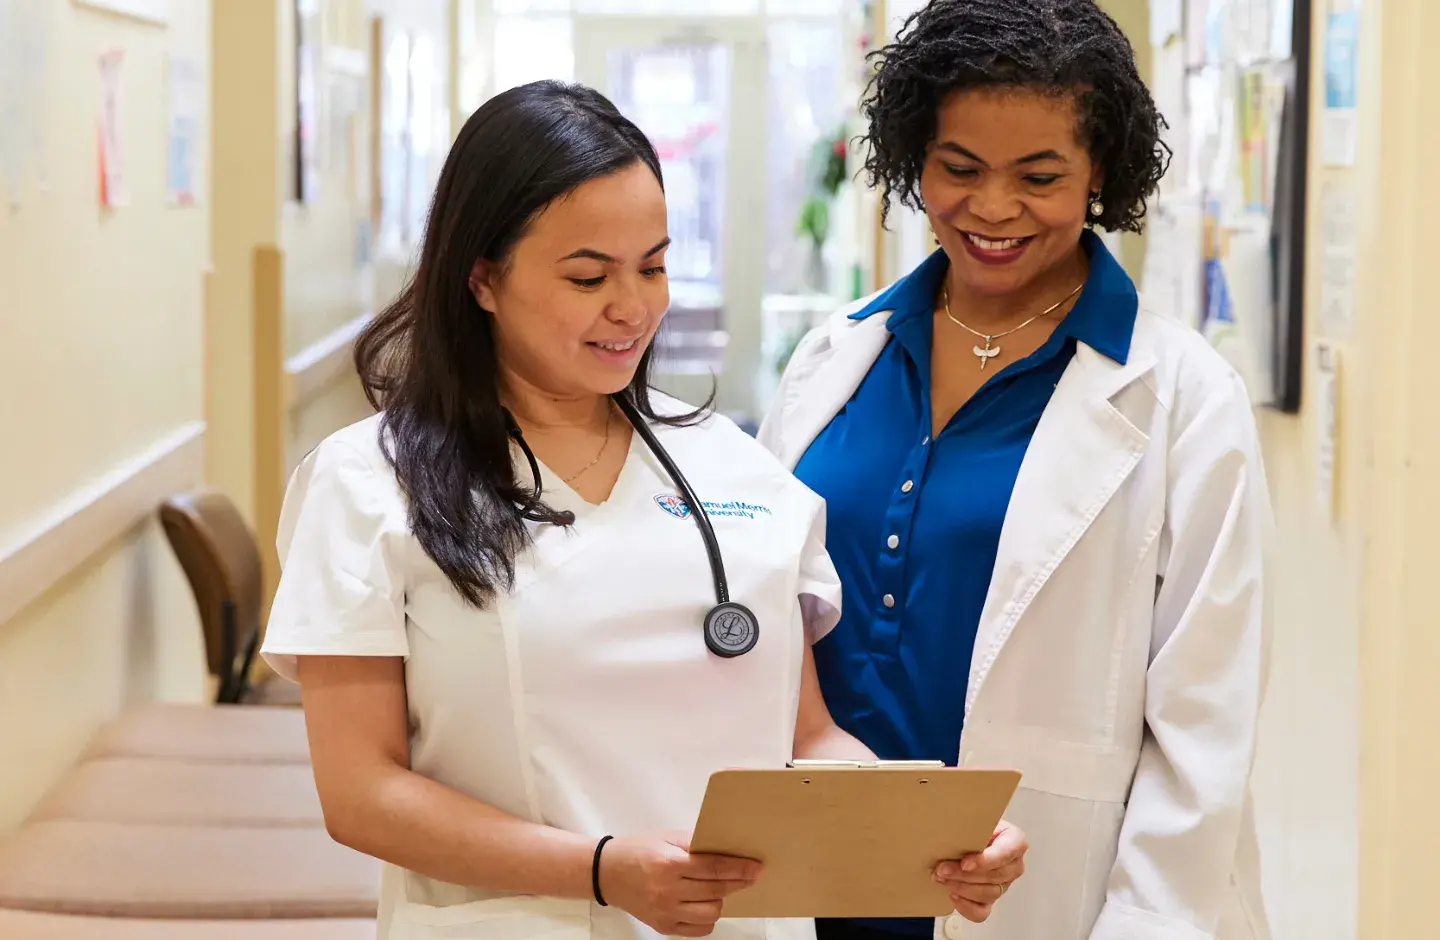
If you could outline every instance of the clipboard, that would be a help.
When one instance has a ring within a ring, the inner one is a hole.
[[[1019,771],[948,767],[922,762],[849,762],[811,761],[780,769],[724,770],[711,775],[690,846],[690,852],[736,856],[762,861],[766,869],[757,883],[726,898],[723,916],[742,918],[832,917],[847,918],[941,917],[954,910],[946,890],[932,879],[936,864],[985,849],[1021,778]]]

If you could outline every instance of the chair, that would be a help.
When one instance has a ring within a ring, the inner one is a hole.
[[[223,494],[213,489],[202,489],[173,496],[162,505],[159,513],[164,531],[188,579],[199,610],[205,641],[208,671],[218,680],[216,703],[299,704],[295,688],[278,688],[282,683],[266,682],[254,687],[249,676],[260,643],[263,602],[263,570],[256,538],[234,504]]]

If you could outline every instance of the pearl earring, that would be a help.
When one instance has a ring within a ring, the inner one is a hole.
[[[1089,213],[1092,218],[1098,219],[1104,214],[1104,206],[1100,199],[1099,192],[1092,194],[1092,199],[1089,206]]]

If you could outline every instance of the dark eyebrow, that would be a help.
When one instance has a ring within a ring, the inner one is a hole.
[[[616,262],[616,259],[604,253],[591,249],[582,248],[558,260],[561,262],[578,259],[588,259],[607,264],[612,264]]]
[[[947,141],[936,144],[936,149],[952,152],[982,165],[988,167],[988,163],[981,157],[956,143]]]
[[[1018,159],[1017,164],[1025,164],[1050,160],[1061,162],[1068,162],[1064,156],[1054,150],[1043,150]]]
[[[968,159],[987,167],[990,165],[981,157],[958,144],[947,141],[936,144],[937,149],[955,153]],[[1055,150],[1045,150],[1027,155],[1017,160],[1015,164],[1026,164],[1050,160],[1062,162],[1069,162]]]
[[[585,259],[594,260],[604,264],[617,264],[617,259],[597,250],[582,248],[560,259],[561,262],[578,259]],[[665,249],[671,244],[671,238],[667,237],[650,249],[643,257],[647,260]]]

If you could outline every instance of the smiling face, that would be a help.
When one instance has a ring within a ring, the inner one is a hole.
[[[498,356],[503,372],[558,399],[613,394],[628,386],[670,303],[663,257],[669,243],[665,198],[660,182],[645,165],[637,163],[611,175],[587,182],[545,208],[532,220],[502,270],[480,262],[472,274],[472,289],[480,306],[492,314]]]
[[[921,195],[931,224],[952,265],[952,284],[979,296],[994,297],[1047,286],[1047,274],[1068,271],[1075,259],[1092,192],[1100,190],[1102,175],[1077,137],[1078,117],[1074,98],[1012,88],[986,88],[953,93],[942,102],[937,115],[937,129],[920,178]]]

